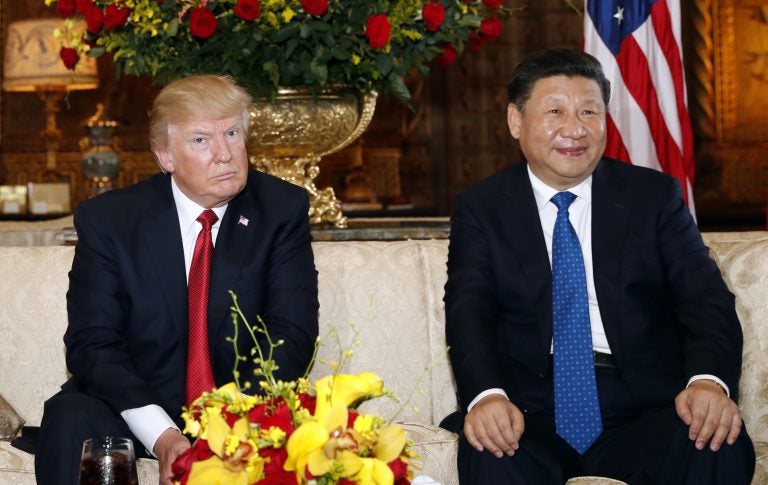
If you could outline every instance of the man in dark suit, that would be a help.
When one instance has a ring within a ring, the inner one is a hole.
[[[303,375],[310,362],[318,330],[317,277],[311,247],[307,191],[250,168],[246,151],[251,96],[224,76],[195,76],[171,83],[159,93],[150,113],[150,143],[163,173],[127,189],[112,191],[81,204],[74,213],[78,238],[67,297],[69,324],[65,337],[67,366],[72,375],[61,391],[46,402],[36,460],[38,483],[77,483],[80,448],[85,438],[108,435],[132,437],[138,456],[157,456],[162,484],[170,484],[172,462],[191,445],[182,433],[181,408],[190,401],[185,397],[188,345],[188,277],[194,262],[195,245],[202,226],[197,217],[210,208],[217,220],[210,229],[213,249],[207,305],[207,348],[214,385],[219,386],[233,380],[234,348],[228,338],[234,335],[228,290],[232,289],[251,324],[261,315],[274,341],[284,341],[275,352],[278,379],[291,380]],[[253,380],[254,362],[240,362],[241,381]],[[250,356],[251,340],[243,337],[237,343],[240,355]],[[248,335],[240,323],[239,336]]]
[[[458,461],[461,484],[561,484],[575,475],[603,475],[636,484],[749,483],[754,469],[754,451],[736,405],[741,362],[742,336],[733,298],[708,254],[675,180],[661,173],[604,158],[606,118],[610,87],[597,60],[580,51],[553,49],[536,53],[519,64],[509,85],[508,126],[513,137],[518,139],[527,163],[512,166],[459,195],[455,201],[449,247],[448,280],[445,289],[446,331],[461,411],[444,419],[444,427],[461,433]],[[554,303],[553,232],[560,221],[556,193],[571,192],[563,224],[572,226],[582,267],[587,365],[598,423],[595,431],[582,447],[573,445],[558,414],[571,405],[580,412],[589,408],[579,398],[557,401],[556,360],[570,351],[553,340]]]

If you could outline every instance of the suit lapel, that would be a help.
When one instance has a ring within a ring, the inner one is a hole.
[[[528,174],[526,164],[521,164],[510,173],[514,174],[503,193],[508,200],[509,204],[501,204],[506,224],[500,224],[503,233],[501,240],[509,241],[512,249],[522,269],[531,300],[534,304],[540,333],[540,344],[546,351],[542,353],[542,358],[539,370],[543,371],[548,364],[549,343],[552,335],[551,294],[551,269],[536,202]]]
[[[215,247],[211,275],[210,288],[217,290],[210,293],[208,310],[209,322],[209,339],[215,339],[223,323],[230,324],[230,314],[231,298],[227,290],[234,290],[239,275],[245,264],[245,260],[249,255],[248,248],[253,248],[252,240],[256,237],[259,220],[256,201],[254,201],[250,191],[247,189],[230,202],[219,229]]]
[[[152,185],[156,189],[146,217],[146,230],[144,235],[147,245],[147,251],[150,255],[157,270],[157,277],[162,282],[161,286],[164,298],[172,316],[175,325],[186,347],[186,338],[188,326],[187,291],[186,275],[181,235],[178,216],[172,194],[170,183],[170,176],[158,175]]]
[[[593,175],[592,194],[592,247],[594,279],[601,316],[606,336],[612,351],[618,361],[621,357],[620,340],[618,332],[619,310],[621,302],[619,297],[620,285],[621,256],[629,228],[630,199],[625,187],[627,182],[613,168],[612,164],[621,162],[609,162],[603,158]]]

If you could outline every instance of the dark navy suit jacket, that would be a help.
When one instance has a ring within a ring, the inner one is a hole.
[[[69,323],[65,336],[67,366],[73,376],[69,384],[108,403],[116,412],[157,403],[177,422],[184,402],[188,315],[186,279],[181,234],[169,176],[159,174],[146,181],[122,190],[116,190],[80,204],[74,215],[78,237],[67,296]],[[293,379],[304,374],[312,354],[318,330],[317,274],[312,254],[306,190],[251,169],[245,189],[230,202],[221,223],[214,250],[208,311],[210,355],[217,386],[233,380],[234,348],[227,338],[234,334],[228,290],[232,289],[252,325],[259,314],[268,326],[273,341],[285,340],[274,356],[280,367],[278,378]],[[241,324],[238,342],[240,355],[250,356],[251,340]],[[251,360],[239,364],[243,380],[253,380]]]
[[[603,158],[592,175],[592,250],[595,286],[605,332],[623,382],[635,397],[638,410],[670,405],[692,375],[711,374],[723,379],[736,399],[741,364],[742,332],[734,308],[734,298],[724,283],[682,199],[676,180],[656,171]],[[445,298],[447,340],[462,411],[483,390],[502,387],[517,406],[532,413],[545,408],[552,386],[549,357],[552,334],[551,271],[535,199],[525,163],[504,170],[456,197],[452,221]]]

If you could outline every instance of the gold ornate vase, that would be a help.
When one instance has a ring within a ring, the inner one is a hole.
[[[279,89],[274,103],[268,99],[256,99],[250,113],[251,123],[248,145],[251,163],[258,169],[303,187],[309,192],[310,203],[309,216],[312,224],[329,224],[342,228],[347,226],[347,220],[341,212],[340,203],[331,187],[317,189],[314,181],[320,170],[318,165],[322,156],[342,149],[360,136],[370,123],[375,107],[377,93],[364,93],[347,85],[328,88],[316,95],[310,89],[294,88]]]

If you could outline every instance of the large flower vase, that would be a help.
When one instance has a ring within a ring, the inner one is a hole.
[[[368,126],[373,116],[377,97],[376,93],[365,93],[347,86],[337,86],[315,93],[308,89],[292,88],[279,89],[274,101],[269,99],[256,99],[251,110],[251,128],[248,140],[248,148],[251,162],[258,169],[305,188],[309,192],[310,204],[309,215],[312,225],[331,225],[341,228],[347,227],[347,218],[341,213],[341,205],[331,186],[319,190],[314,183],[320,169],[318,164],[323,156],[340,150],[358,138]]]

